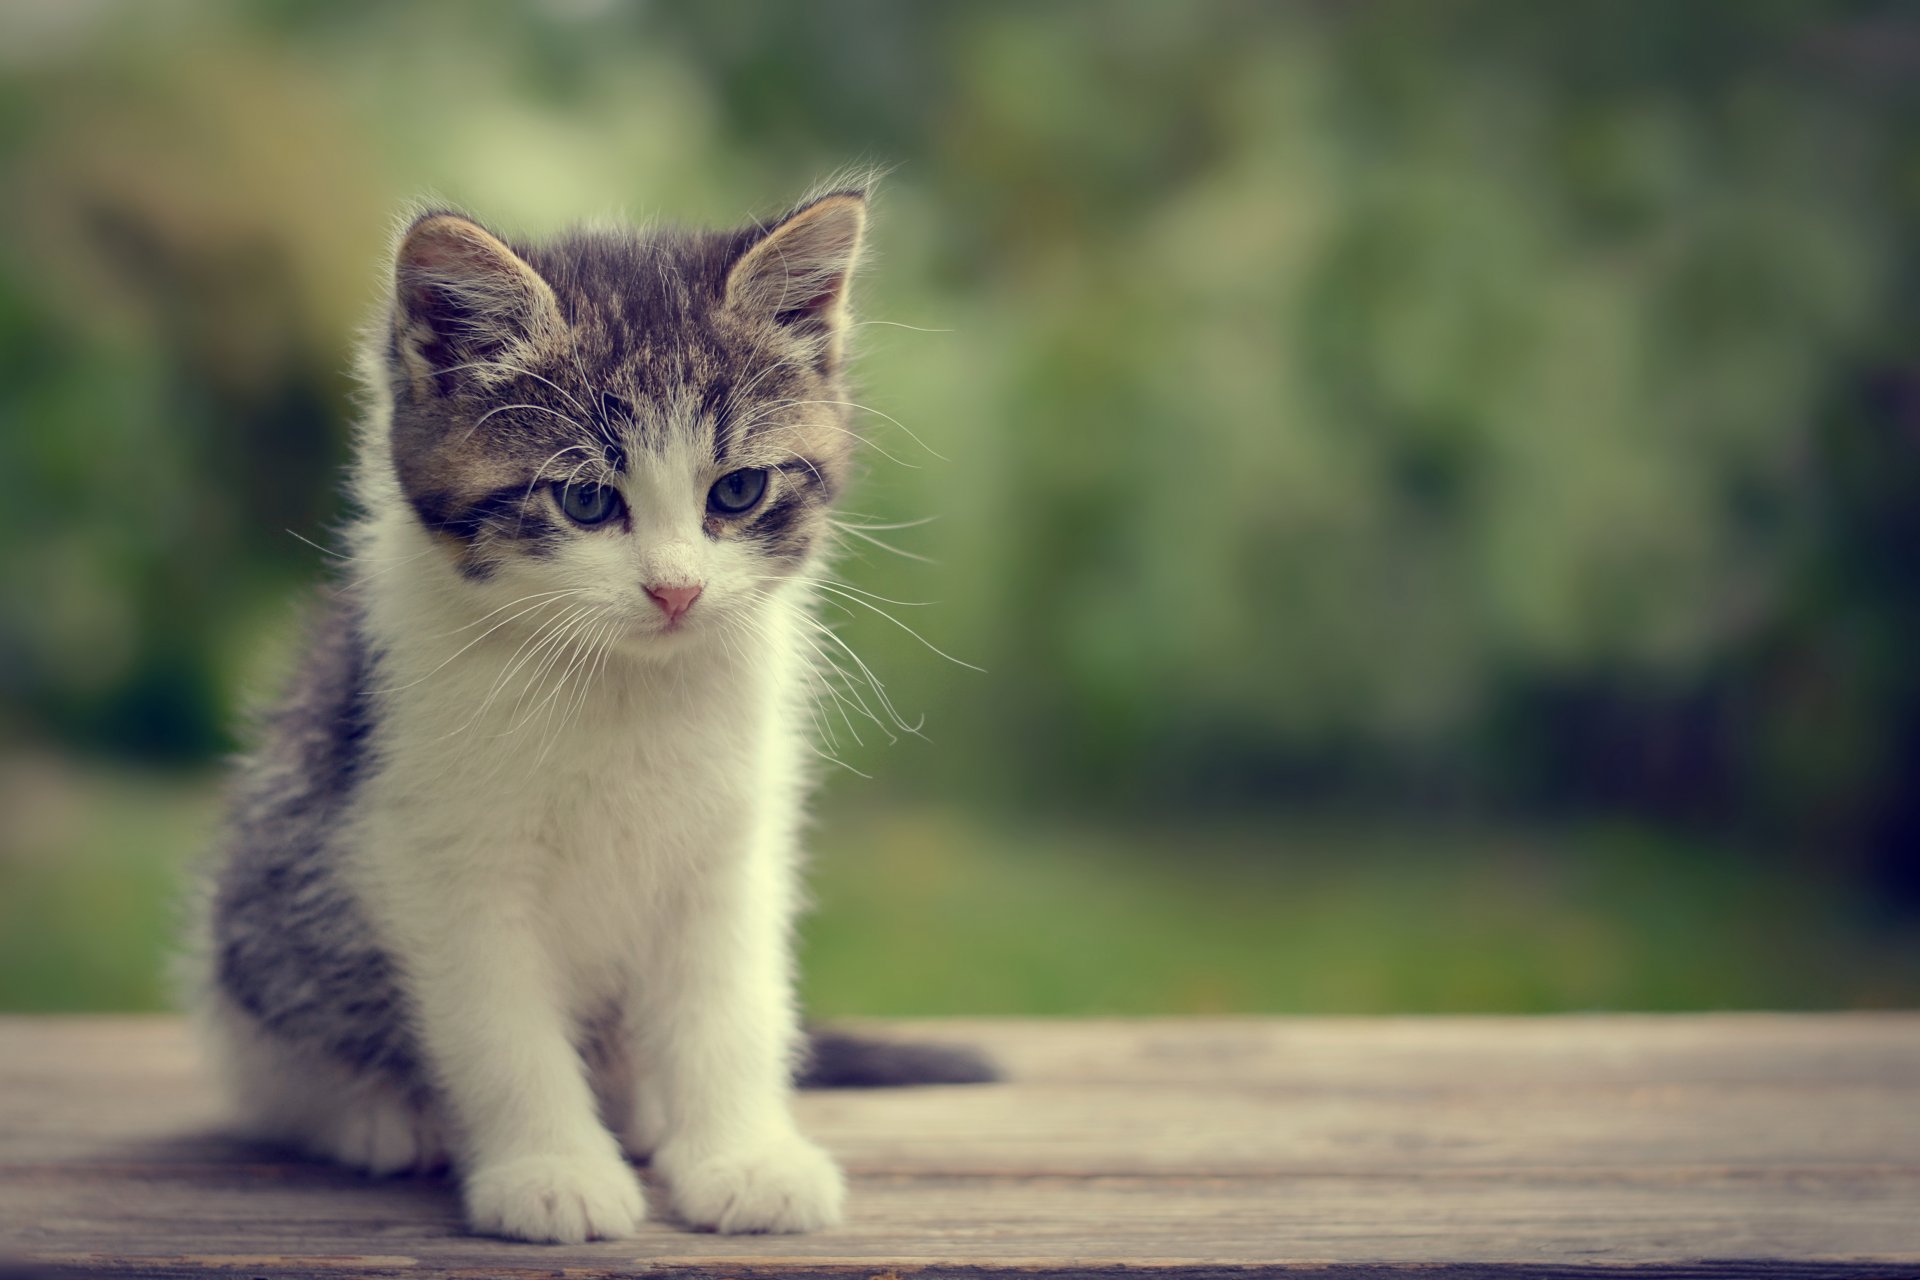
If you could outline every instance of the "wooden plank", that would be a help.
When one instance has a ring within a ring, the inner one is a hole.
[[[1135,1268],[1218,1275],[1291,1267],[1359,1276],[1444,1273],[1724,1275],[1920,1274],[1920,1015],[1874,1015],[1088,1022],[977,1021],[888,1025],[887,1034],[949,1038],[988,1047],[1013,1077],[998,1087],[807,1095],[802,1118],[853,1174],[852,1216],[843,1228],[807,1238],[744,1239],[693,1234],[656,1223],[636,1240],[568,1249],[467,1238],[449,1186],[439,1179],[370,1181],[223,1138],[219,1111],[179,1022],[165,1019],[0,1019],[0,1255],[119,1275],[519,1275],[1028,1274],[1095,1275]]]

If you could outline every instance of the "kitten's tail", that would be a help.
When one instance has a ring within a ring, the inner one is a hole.
[[[984,1055],[967,1047],[920,1042],[891,1042],[813,1025],[807,1028],[807,1055],[796,1075],[797,1086],[804,1089],[896,1087],[920,1085],[989,1083],[1002,1079],[999,1069]]]

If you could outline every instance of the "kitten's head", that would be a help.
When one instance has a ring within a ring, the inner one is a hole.
[[[551,603],[590,609],[607,642],[658,650],[742,616],[806,564],[824,539],[828,509],[848,476],[853,439],[840,377],[848,285],[862,242],[866,202],[861,191],[838,191],[810,201],[772,225],[718,233],[577,232],[543,245],[510,244],[461,214],[434,211],[414,219],[398,246],[385,363],[393,404],[389,445],[398,490],[477,602],[493,607],[549,591]]]

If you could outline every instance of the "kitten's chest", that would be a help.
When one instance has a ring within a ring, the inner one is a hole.
[[[410,902],[442,915],[446,887],[478,911],[531,920],[565,973],[573,999],[606,995],[634,963],[644,963],[648,937],[662,937],[707,882],[748,856],[758,833],[769,830],[769,805],[797,803],[792,789],[766,785],[779,729],[768,672],[733,671],[704,680],[603,681],[595,701],[572,714],[563,731],[542,737],[484,726],[460,738],[458,767],[403,746],[423,731],[403,717],[389,723],[388,769],[369,795],[373,812],[363,859],[377,899],[383,882],[400,886],[391,915],[407,916]]]
[[[547,950],[560,965],[568,1000],[582,1016],[626,987],[686,914],[686,904],[709,879],[746,856],[758,822],[758,743],[743,724],[719,725],[659,714],[628,732],[583,731],[565,760],[543,779],[535,893]]]
[[[715,868],[743,856],[767,798],[764,782],[767,723],[748,705],[631,702],[606,706],[600,716],[584,718],[561,753],[533,779],[541,892],[558,935],[566,936],[587,919],[605,918],[610,926],[645,927]]]
[[[744,838],[755,803],[763,751],[758,725],[719,726],[667,716],[628,729],[584,734],[569,746],[567,756],[535,783],[542,843],[561,866],[606,864],[629,870],[640,880],[713,855],[721,847]]]
[[[541,786],[539,841],[561,867],[605,864],[643,879],[663,875],[744,836],[749,826],[745,818],[755,803],[755,754],[749,745],[731,743],[717,752],[612,747],[572,770],[558,771]]]

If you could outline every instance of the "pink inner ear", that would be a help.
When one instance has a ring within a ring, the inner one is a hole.
[[[830,307],[841,297],[847,276],[843,273],[833,278],[829,286],[799,306],[784,308],[779,313],[780,317],[785,317],[816,314]]]
[[[512,343],[530,339],[557,327],[558,313],[550,288],[511,248],[478,226],[454,214],[430,215],[411,230],[399,249],[395,266],[396,323],[402,325],[402,348],[417,383],[430,372],[441,395],[452,393],[460,383],[454,368],[490,359]]]
[[[826,197],[787,218],[752,245],[734,265],[727,283],[728,303],[762,311],[785,323],[833,324],[860,247],[865,203],[848,194]]]
[[[498,274],[502,270],[495,254],[449,217],[437,217],[417,228],[408,238],[401,251],[402,267],[432,272],[464,274],[490,270]]]
[[[469,294],[463,301],[478,310],[502,312],[533,306],[544,288],[535,273],[504,244],[479,227],[452,215],[436,215],[411,231],[400,249],[397,271],[403,287],[427,286]]]

